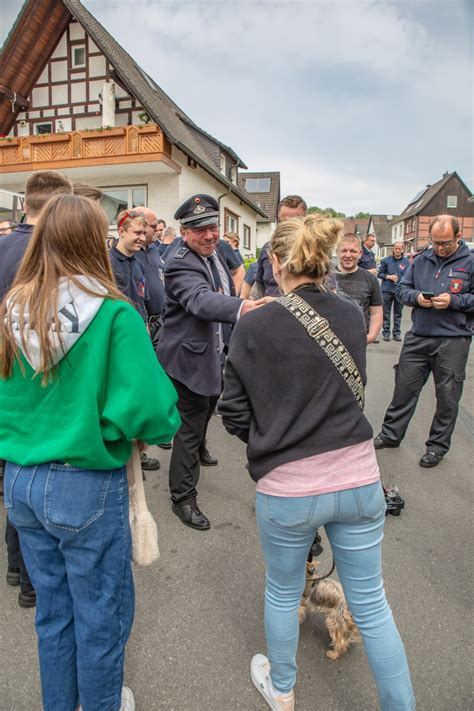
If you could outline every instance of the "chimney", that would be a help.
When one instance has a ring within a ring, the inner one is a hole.
[[[112,82],[104,82],[102,90],[102,126],[108,126],[115,127],[115,84]]]

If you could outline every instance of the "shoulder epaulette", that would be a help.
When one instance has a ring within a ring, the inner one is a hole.
[[[181,259],[189,252],[189,248],[185,247],[180,247],[176,252],[174,256],[175,256],[175,258]]]

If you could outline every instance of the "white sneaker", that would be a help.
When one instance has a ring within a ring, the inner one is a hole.
[[[135,703],[134,699],[133,694],[130,688],[123,686],[121,696],[121,704],[120,711],[135,711]]]
[[[250,669],[252,681],[257,689],[263,697],[270,708],[274,711],[294,711],[294,694],[293,690],[284,694],[275,689],[270,676],[270,664],[268,658],[262,654],[256,654],[251,661]]]

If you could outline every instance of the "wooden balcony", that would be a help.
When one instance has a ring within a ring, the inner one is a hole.
[[[5,173],[39,170],[56,170],[65,168],[162,161],[178,172],[182,170],[171,158],[171,147],[159,126],[153,124],[144,126],[128,126],[97,130],[83,130],[61,133],[0,139],[0,172]]]

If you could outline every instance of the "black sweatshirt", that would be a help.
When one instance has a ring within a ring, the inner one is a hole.
[[[336,450],[368,440],[373,436],[373,431],[350,389],[330,359],[292,314],[279,304],[273,302],[242,317],[234,328],[225,370],[224,391],[218,406],[226,429],[246,442],[250,476],[256,481],[279,465],[321,453]],[[297,289],[298,295],[304,299],[322,316],[328,319],[330,326],[354,359],[365,386],[366,380],[366,329],[362,313],[358,307],[332,293],[319,292],[315,287],[310,286]]]

